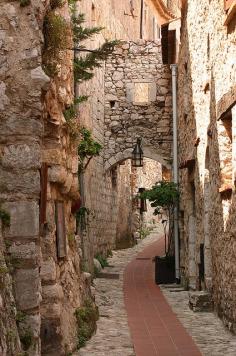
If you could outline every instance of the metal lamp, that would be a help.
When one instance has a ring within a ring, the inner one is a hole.
[[[139,137],[135,146],[132,153],[132,166],[135,167],[143,167],[143,151],[141,147],[141,140]]]

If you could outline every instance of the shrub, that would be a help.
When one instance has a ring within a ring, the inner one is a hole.
[[[98,309],[91,300],[86,300],[83,307],[81,307],[75,310],[75,316],[77,321],[78,331],[78,349],[84,346],[85,346],[87,340],[89,340],[96,330],[96,320],[97,322],[99,316]]]

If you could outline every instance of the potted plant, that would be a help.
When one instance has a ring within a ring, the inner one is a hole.
[[[173,283],[175,280],[175,263],[174,250],[173,231],[174,213],[174,209],[178,201],[179,195],[178,187],[175,183],[167,181],[160,181],[155,184],[150,190],[147,190],[141,194],[141,198],[146,198],[151,202],[151,206],[155,208],[154,215],[160,214],[165,217],[162,221],[164,227],[165,237],[165,256],[155,256],[155,280],[157,284]],[[169,228],[167,232],[167,224]]]

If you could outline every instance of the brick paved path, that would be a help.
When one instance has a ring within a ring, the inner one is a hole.
[[[196,355],[213,356],[236,356],[236,337],[231,335],[223,326],[221,321],[212,313],[193,313],[188,307],[188,291],[175,291],[176,287],[170,288],[163,286],[161,288],[166,300],[160,291],[159,287],[154,284],[152,274],[154,270],[154,265],[151,260],[139,259],[153,257],[159,253],[162,245],[158,240],[158,232],[148,237],[132,249],[114,251],[113,257],[109,259],[110,267],[105,268],[104,273],[119,274],[119,279],[99,278],[95,280],[96,300],[100,313],[100,317],[96,333],[83,349],[73,354],[76,356],[136,356],[147,356],[158,355],[162,356],[183,355],[192,356]],[[191,339],[187,334],[184,328],[186,328],[201,351],[199,352]],[[174,313],[178,315],[179,319],[184,326],[182,328]],[[124,303],[128,309],[128,321]],[[169,307],[166,301],[167,299],[174,312]],[[132,341],[128,322],[130,326],[133,339]],[[123,296],[123,286],[125,294],[125,302]]]
[[[154,256],[163,254],[163,238],[147,247],[127,266],[124,276],[124,289],[125,303],[128,316],[128,321],[134,345],[135,352],[137,356],[175,356],[179,355],[188,356],[200,356],[201,354],[190,336],[175,315],[163,295],[160,289],[154,282],[154,268],[152,260]]]

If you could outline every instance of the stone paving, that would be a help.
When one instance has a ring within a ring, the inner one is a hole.
[[[164,295],[181,322],[195,341],[204,356],[206,355],[211,356],[220,356],[224,355],[229,356],[236,356],[236,336],[233,336],[228,330],[224,328],[223,324],[219,318],[214,313],[208,312],[202,312],[196,313],[189,309],[188,304],[189,297],[188,296],[188,291],[184,291],[178,286],[171,285],[167,286],[162,285],[161,289]]]
[[[115,279],[99,278],[95,279],[94,283],[96,291],[96,302],[99,308],[100,317],[97,326],[97,332],[87,344],[84,348],[80,349],[78,353],[74,354],[76,356],[112,356],[133,356],[135,355],[132,341],[128,325],[126,312],[124,304],[123,291],[123,272],[128,263],[134,258],[136,254],[143,250],[143,248],[149,244],[154,242],[157,238],[156,234],[151,233],[151,235],[132,248],[117,251],[113,251],[113,256],[109,260],[109,264],[113,267],[107,267],[103,269],[104,274],[106,272],[114,274],[119,274],[119,280]]]
[[[126,312],[124,304],[123,289],[123,272],[131,260],[148,245],[154,243],[157,239],[157,233],[153,233],[133,248],[113,252],[113,256],[109,260],[110,267],[106,267],[103,271],[103,273],[111,274],[110,278],[98,278],[94,281],[96,301],[99,308],[100,316],[97,326],[97,332],[87,344],[86,346],[74,354],[74,356],[135,356],[133,344],[128,325]],[[171,306],[181,322],[193,339],[201,351],[202,355],[215,356],[225,355],[232,356],[236,356],[236,337],[231,335],[224,327],[221,321],[212,313],[195,313],[188,308],[188,292],[184,291],[178,286],[173,285],[171,286],[161,286],[162,291]],[[119,274],[119,279],[112,278],[112,276],[116,278]]]

